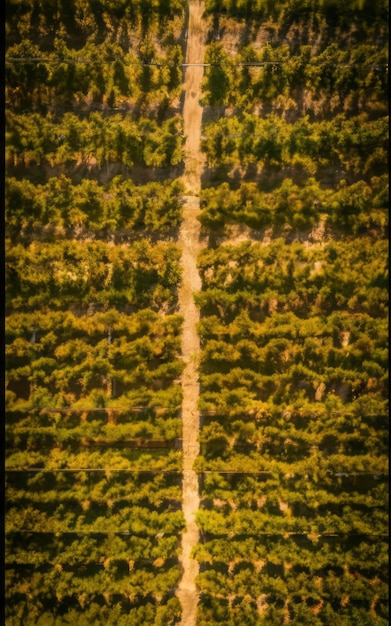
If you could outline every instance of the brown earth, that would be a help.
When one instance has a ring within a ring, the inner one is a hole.
[[[186,140],[185,145],[185,165],[183,179],[187,195],[184,196],[183,218],[179,239],[182,255],[183,278],[179,296],[180,311],[184,319],[182,342],[182,352],[185,368],[182,377],[183,399],[182,410],[183,468],[183,509],[186,525],[182,538],[181,562],[183,573],[177,593],[182,606],[182,626],[196,626],[198,595],[195,580],[199,570],[197,561],[191,557],[192,550],[198,543],[199,533],[195,518],[199,505],[199,493],[198,476],[192,467],[199,451],[198,435],[199,431],[199,414],[198,409],[199,387],[197,368],[199,361],[200,346],[195,324],[199,321],[199,312],[194,301],[194,295],[201,287],[201,282],[197,267],[197,256],[202,246],[200,239],[200,223],[197,219],[200,210],[198,194],[201,186],[201,177],[204,165],[204,158],[200,150],[202,108],[199,102],[203,72],[203,66],[191,65],[186,67],[185,74],[183,115]],[[205,46],[205,29],[202,25],[202,16],[204,12],[204,1],[189,0],[189,19],[187,37],[186,63],[195,64],[203,62]]]

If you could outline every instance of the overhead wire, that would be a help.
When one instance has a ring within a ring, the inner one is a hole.
[[[252,534],[247,532],[247,536],[270,536],[274,537],[297,536],[306,536],[314,534],[318,537],[323,537],[328,536],[349,538],[354,537],[388,537],[389,533],[369,533],[365,532],[347,533],[338,533],[333,530],[320,533],[313,532],[311,528],[306,531],[285,531],[273,532],[259,531]],[[136,536],[147,536],[155,538],[156,536],[143,533],[134,533],[130,531],[111,530],[107,531],[83,531],[57,530],[37,531],[24,529],[7,531],[6,535],[24,534],[43,535],[81,535],[83,536],[98,535],[108,536],[113,534],[117,535]],[[170,536],[168,532],[166,536]],[[171,536],[175,533],[174,531]]]
[[[181,474],[189,470],[179,469],[166,469],[147,467],[143,466],[143,468],[113,468],[109,467],[95,468],[39,468],[35,467],[23,468],[5,468],[5,473],[53,473],[62,472],[66,473],[91,472],[121,472],[147,474],[154,473],[164,473]],[[273,472],[270,470],[221,470],[217,469],[205,470],[190,470],[196,472],[198,476],[208,475],[212,474],[227,475],[256,476],[267,475],[272,476]],[[383,477],[388,478],[388,472],[379,471],[378,473],[365,471],[366,472],[328,472],[328,477],[334,476],[339,477],[352,477],[371,476],[378,480]],[[296,474],[294,478],[300,478],[300,474]]]
[[[191,63],[175,63],[156,61],[145,61],[139,60],[130,62],[122,60],[123,65],[128,66],[175,67],[221,67],[225,66],[230,67],[234,66],[241,67],[255,67],[288,65],[287,61],[247,61],[229,62]],[[99,60],[78,58],[72,59],[56,59],[41,57],[21,57],[5,56],[5,63],[17,63],[26,64],[35,62],[37,63],[60,64],[103,64],[114,63],[121,59],[103,59]],[[335,67],[367,67],[380,69],[385,68],[388,70],[388,64],[370,63],[358,63],[353,61],[348,63],[337,63],[331,64]],[[316,62],[316,65],[329,65],[328,61]],[[315,65],[310,60],[307,65]]]

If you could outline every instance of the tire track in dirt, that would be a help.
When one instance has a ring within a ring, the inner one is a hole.
[[[200,148],[202,113],[202,106],[198,103],[201,96],[201,86],[204,70],[202,66],[193,65],[185,68],[184,88],[185,95],[183,108],[184,130],[186,138],[185,149],[185,169],[183,177],[183,181],[189,192],[195,195],[199,192],[201,185],[201,176],[205,162],[205,156],[201,153]],[[204,62],[206,28],[203,19],[205,4],[203,0],[189,0],[189,17],[186,56],[186,63],[195,64]]]
[[[196,626],[198,595],[195,580],[199,570],[197,561],[191,557],[192,550],[199,542],[199,533],[195,518],[199,505],[199,491],[198,476],[192,468],[199,452],[199,414],[198,409],[199,387],[197,367],[199,362],[200,345],[196,327],[199,317],[199,312],[194,302],[194,294],[201,289],[201,282],[197,267],[197,256],[203,246],[200,240],[200,223],[197,219],[200,209],[198,193],[201,187],[201,177],[204,164],[204,158],[200,150],[202,108],[199,103],[203,73],[203,67],[187,66],[185,71],[183,116],[184,120],[184,132],[186,137],[183,181],[188,195],[184,195],[183,219],[180,231],[179,244],[182,254],[181,260],[183,272],[182,283],[179,294],[179,308],[184,320],[182,339],[182,355],[185,366],[181,381],[183,391],[182,414],[183,470],[182,503],[186,526],[182,538],[182,547],[180,559],[183,570],[183,575],[178,588],[177,594],[182,606],[182,619],[181,626]],[[204,12],[204,1],[190,0],[186,58],[186,63],[202,63],[204,58],[205,42],[204,43],[205,29],[202,24],[202,16]]]

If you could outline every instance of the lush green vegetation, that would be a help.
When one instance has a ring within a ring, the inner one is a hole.
[[[179,196],[183,188],[178,180],[167,180],[162,183],[152,182],[141,185],[137,185],[129,179],[119,176],[110,179],[106,185],[100,185],[95,179],[82,179],[79,184],[73,185],[70,179],[63,175],[59,177],[51,177],[44,185],[36,185],[25,179],[21,180],[11,177],[6,182],[6,207],[8,211],[7,230],[14,242],[21,234],[24,240],[29,238],[49,239],[58,228],[75,235],[75,229],[83,230],[103,239],[109,235],[120,237],[121,233],[129,236],[137,231],[154,233],[168,231],[177,227],[181,220],[181,202]],[[41,228],[45,223],[45,231]]]
[[[185,5],[181,0],[170,3],[141,2],[128,4],[124,2],[105,3],[76,0],[66,7],[62,2],[47,3],[33,0],[21,3],[9,0],[7,4],[6,101],[10,105],[7,116],[6,159],[9,174],[43,183],[51,176],[58,176],[59,172],[79,181],[83,178],[110,179],[113,175],[108,166],[116,166],[116,174],[125,174],[128,179],[133,166],[144,168],[172,168],[181,164],[183,137],[178,105],[182,87],[182,35]]]
[[[325,112],[334,115],[340,113],[377,115],[381,112],[386,115],[386,105],[382,101],[386,88],[388,59],[386,41],[383,48],[369,43],[352,46],[347,43],[341,47],[341,42],[324,44],[314,55],[312,45],[282,44],[273,40],[259,50],[252,44],[240,48],[235,56],[226,51],[222,42],[213,42],[207,48],[206,61],[213,65],[205,70],[203,103],[207,106],[223,105],[250,112],[259,107],[263,110],[285,111],[292,118],[307,113],[313,120],[323,116]]]
[[[177,300],[176,288],[180,280],[181,272],[179,265],[180,251],[176,245],[164,242],[153,245],[143,238],[133,243],[122,247],[99,241],[85,241],[33,242],[25,246],[21,243],[7,247],[7,306],[11,309],[32,310],[43,307],[50,302],[50,309],[67,309],[71,305],[85,307],[91,303],[103,305],[107,308],[114,305],[171,310],[175,307]]]
[[[178,164],[182,159],[182,148],[181,122],[180,118],[171,118],[160,125],[155,120],[141,119],[137,122],[122,114],[106,117],[100,112],[92,112],[85,120],[72,113],[67,113],[57,120],[50,115],[43,117],[39,114],[9,115],[7,126],[7,142],[6,159],[11,164],[29,166],[48,166],[53,167],[63,165],[69,168],[73,164],[89,165],[96,164],[99,168],[110,163],[118,163],[131,169],[135,164],[151,167],[165,167]]]
[[[374,176],[367,182],[360,180],[348,186],[343,179],[335,189],[322,188],[318,181],[312,176],[307,178],[301,185],[294,183],[291,178],[285,178],[279,186],[270,191],[264,191],[262,184],[241,181],[237,188],[225,182],[217,186],[204,189],[201,194],[201,211],[200,220],[203,226],[214,231],[222,230],[228,226],[239,223],[258,230],[269,228],[280,229],[292,229],[304,231],[318,225],[321,220],[328,231],[337,228],[346,234],[356,235],[370,232],[384,237],[388,221],[388,175]]]
[[[210,166],[220,165],[228,168],[236,165],[245,168],[252,166],[267,169],[270,173],[277,169],[281,178],[289,168],[298,176],[314,176],[319,179],[338,174],[337,180],[345,179],[350,183],[359,179],[370,180],[370,177],[386,173],[387,163],[387,139],[388,117],[384,116],[374,120],[367,119],[365,114],[347,119],[338,115],[329,120],[311,122],[307,115],[294,123],[289,123],[280,116],[272,114],[264,118],[244,112],[243,116],[225,117],[206,126],[203,144]]]
[[[87,408],[111,406],[121,407],[144,406],[162,406],[178,411],[182,395],[174,382],[183,369],[179,356],[179,335],[181,320],[177,315],[163,317],[146,308],[132,315],[120,314],[114,309],[108,311],[80,317],[70,312],[61,313],[13,315],[7,322],[9,342],[6,348],[8,376],[8,399],[14,409],[40,407],[68,407]],[[163,422],[161,427],[169,428],[169,423]]]
[[[283,0],[272,1],[268,0],[206,0],[206,9],[208,13],[215,14],[223,12],[238,18],[246,17],[252,20],[259,20],[263,19],[270,20],[270,27],[281,26],[285,20],[292,22],[305,20],[318,22],[325,18],[328,24],[334,26],[342,26],[347,31],[352,23],[361,25],[362,28],[382,20],[387,15],[388,5],[384,0],[378,0],[374,2],[367,0],[350,0],[341,7],[333,0],[322,0],[318,2],[314,0],[291,0],[288,4]]]
[[[193,553],[200,563],[198,625],[385,626],[388,622],[388,351],[388,266],[387,262],[388,152],[387,81],[388,7],[384,0],[321,0],[206,0],[205,28],[209,28],[202,102],[205,109],[202,147],[208,161],[203,178],[200,220],[208,245],[198,258],[202,288],[195,298],[200,310],[200,454],[195,464],[200,478],[201,505],[197,515],[201,539]],[[180,113],[186,33],[184,0],[7,0],[6,39],[6,498],[6,621],[11,626],[93,624],[170,626],[181,622],[181,608],[175,594],[182,571],[178,560],[183,527],[181,461],[181,319],[177,307],[181,270],[177,237],[182,208],[183,125]],[[249,241],[227,243],[236,233]]]
[[[6,93],[17,112],[34,109],[42,113],[61,107],[85,110],[95,107],[114,109],[131,107],[150,114],[152,109],[164,115],[168,108],[180,95],[182,87],[181,63],[184,58],[180,39],[183,27],[184,0],[174,0],[170,2],[110,2],[75,0],[71,2],[31,0],[21,3],[14,0],[8,0],[6,30],[8,44],[6,70]]]
[[[385,19],[387,4],[354,2],[339,8],[334,2],[313,3],[309,2],[207,2],[207,11],[212,17],[206,59],[211,65],[205,69],[203,103],[209,110],[203,134],[203,149],[206,154],[209,170],[205,178],[207,188],[203,190],[201,222],[208,228],[221,230],[231,224],[240,223],[255,229],[289,227],[305,231],[322,221],[326,229],[337,228],[355,235],[379,228],[383,237],[388,199],[388,127],[386,89],[388,66],[388,33]]]
[[[257,108],[279,110],[291,116],[303,115],[306,111],[314,117],[341,112],[352,114],[364,111],[375,113],[386,109],[383,99],[387,78],[388,57],[387,40],[388,4],[383,1],[372,3],[354,1],[339,7],[333,0],[319,3],[307,2],[251,2],[223,2],[207,0],[207,12],[213,15],[212,29],[206,58],[214,66],[207,68],[204,83],[204,101],[206,105],[224,104],[247,110]],[[241,33],[234,55],[228,45],[227,29]],[[230,16],[245,19],[230,20]]]
[[[384,626],[388,621],[388,495],[388,253],[387,230],[388,191],[387,52],[386,3],[282,2],[206,0],[210,26],[203,99],[206,111],[202,142],[208,165],[201,194],[201,224],[210,244],[198,257],[203,289],[195,296],[202,313],[198,327],[202,349],[200,364],[201,452],[196,464],[201,480],[201,506],[197,517],[202,539],[193,553],[200,562],[198,625],[217,624],[266,626],[278,624],[345,626],[353,624]]]
[[[16,606],[9,623],[68,623],[76,619],[84,623],[124,623],[139,624],[141,619],[150,624],[160,623],[175,624],[180,614],[179,603],[172,593],[180,575],[177,559],[180,533],[183,523],[180,507],[181,490],[179,474],[130,474],[126,471],[106,470],[99,472],[78,471],[66,472],[8,472],[7,487],[10,504],[7,513],[7,541],[8,566],[6,577],[10,600]]]
[[[6,145],[6,482],[7,624],[151,624],[178,624],[182,610],[175,593],[182,571],[178,559],[184,517],[181,508],[181,388],[178,381],[183,368],[180,352],[182,319],[177,310],[180,279],[180,251],[175,242],[181,220],[183,186],[177,179],[182,159],[183,131],[178,107],[182,86],[184,2],[130,2],[11,0],[7,2],[6,100],[7,110]]]
[[[240,624],[244,613],[249,624],[278,624],[287,619],[293,624],[386,624],[388,605],[387,545],[388,529],[388,462],[387,241],[362,235],[353,239],[313,243],[275,239],[267,244],[245,242],[238,245],[222,245],[203,251],[198,259],[204,289],[196,296],[203,315],[199,325],[202,348],[200,369],[201,453],[196,466],[200,473],[202,501],[198,517],[202,542],[194,551],[202,566],[197,580],[201,594],[198,623]]]
[[[267,245],[246,243],[236,246],[224,246],[203,252],[199,258],[204,290],[196,296],[203,313],[199,328],[203,350],[200,372],[202,390],[200,409],[207,415],[201,437],[207,446],[220,436],[225,459],[234,458],[236,445],[245,445],[248,455],[245,466],[254,469],[251,452],[265,470],[277,459],[275,451],[284,448],[283,441],[290,440],[286,453],[299,459],[305,450],[323,445],[323,437],[330,456],[329,437],[335,440],[334,452],[343,453],[345,449],[363,453],[364,457],[347,460],[363,470],[374,464],[371,455],[378,454],[383,471],[385,466],[380,453],[386,454],[384,424],[382,430],[375,416],[385,415],[385,400],[387,392],[387,302],[386,241],[373,242],[363,238],[353,246],[348,242],[332,242],[308,247],[300,243],[288,245],[280,238]],[[368,410],[369,424],[362,423],[363,434],[359,436],[352,424],[347,433],[347,424],[357,416],[363,421]],[[328,456],[324,463],[342,462],[342,458]],[[340,421],[332,422],[340,412]]]

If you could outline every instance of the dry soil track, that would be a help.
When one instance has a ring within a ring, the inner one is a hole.
[[[186,63],[195,65],[188,65],[185,70],[183,115],[184,121],[184,131],[186,136],[185,153],[185,168],[183,180],[190,193],[197,194],[201,185],[201,176],[204,165],[204,156],[200,150],[200,145],[202,114],[202,106],[198,103],[201,96],[201,84],[204,70],[203,66],[196,65],[204,62],[206,28],[202,18],[205,8],[205,1],[195,0],[189,0],[186,59]]]
[[[194,293],[200,289],[201,285],[196,263],[198,253],[202,246],[200,239],[200,224],[197,218],[199,211],[199,200],[198,195],[201,185],[201,177],[203,166],[203,157],[200,151],[202,108],[199,103],[203,73],[203,66],[191,65],[186,67],[185,74],[183,115],[186,140],[185,145],[185,165],[183,180],[188,194],[184,197],[183,218],[179,240],[182,253],[183,280],[179,295],[180,311],[184,318],[184,326],[182,340],[182,352],[185,368],[182,377],[183,399],[182,407],[183,437],[183,508],[186,525],[182,540],[181,561],[183,573],[177,594],[183,609],[182,626],[195,626],[196,622],[198,597],[195,581],[198,571],[198,564],[191,556],[191,551],[198,541],[199,535],[195,519],[195,515],[199,507],[199,493],[198,476],[192,467],[199,451],[198,435],[199,431],[199,416],[198,409],[199,387],[197,369],[200,347],[196,327],[200,315],[194,302]],[[202,26],[202,18],[205,3],[198,0],[190,0],[186,58],[186,63],[195,64],[203,62],[205,45],[204,38],[205,30]]]

